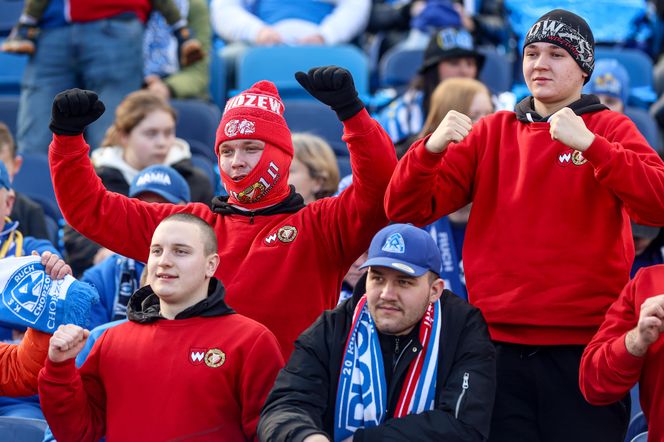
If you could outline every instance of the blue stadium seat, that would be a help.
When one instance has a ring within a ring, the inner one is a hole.
[[[346,176],[351,174],[352,172],[350,161],[350,157],[349,156],[345,156],[339,155],[337,153],[337,164],[339,168],[340,177],[342,178]]]
[[[20,100],[18,95],[0,95],[0,120],[7,125],[14,138],[16,137],[17,116],[18,114],[19,100]]]
[[[212,100],[216,105],[223,109],[226,101],[226,73],[224,63],[221,54],[221,47],[217,47],[218,45],[214,44],[210,54],[210,69],[209,73],[210,77],[210,84],[209,89]]]
[[[648,434],[649,433],[645,432],[638,435],[631,440],[631,442],[648,442]]]
[[[656,100],[657,96],[654,90],[653,63],[650,57],[642,51],[637,49],[602,46],[597,46],[595,52],[596,59],[612,58],[617,60],[626,68],[630,81],[630,98],[629,103],[637,106],[645,107]]]
[[[28,196],[43,207],[45,214],[57,220],[62,219],[62,215],[56,201],[51,179],[47,156],[43,154],[23,154],[23,163],[21,168],[14,178],[13,185],[17,191],[21,192]]]
[[[327,106],[317,101],[299,99],[297,100],[285,100],[284,107],[285,106],[284,116],[291,132],[304,132],[319,136],[327,141],[333,149],[337,155],[348,156],[348,148],[341,138],[343,134],[343,126],[333,111]]]
[[[205,150],[198,152],[208,157],[211,161],[215,161],[214,146],[215,135],[217,127],[221,118],[221,111],[217,105],[199,100],[171,100],[171,104],[178,114],[176,125],[176,135],[186,140],[192,144],[193,140],[199,141],[199,145],[208,146]]]
[[[47,424],[44,420],[4,416],[0,416],[0,440],[4,442],[40,442],[42,441]]]
[[[416,74],[423,61],[423,50],[415,49],[401,49],[395,46],[382,57],[379,68],[380,87],[392,87],[398,90],[404,89]],[[481,51],[485,56],[485,62],[479,78],[494,94],[511,90],[513,79],[513,64],[507,56],[488,50]]]
[[[197,154],[193,154],[191,159],[194,166],[200,169],[205,172],[209,179],[212,185],[215,190],[219,187],[217,183],[218,179],[214,169],[216,164],[212,162],[206,156],[202,156]]]
[[[639,130],[646,139],[652,148],[658,152],[662,152],[662,149],[659,131],[657,123],[653,117],[645,110],[637,107],[625,107],[625,113],[635,124]]]
[[[647,432],[648,426],[643,412],[639,412],[630,419],[626,435],[625,442],[629,442],[642,433]]]
[[[28,61],[28,55],[23,55],[11,54],[0,51],[0,95],[16,95],[20,94],[20,88],[22,76]],[[3,40],[0,40],[0,45]]]
[[[4,36],[9,34],[12,28],[18,21],[24,6],[24,0],[0,0],[0,11],[2,11],[0,15],[0,35]]]
[[[303,89],[295,79],[294,74],[298,71],[306,72],[313,67],[329,65],[336,65],[346,68],[352,73],[356,89],[363,100],[368,100],[370,95],[369,88],[369,70],[367,57],[361,50],[354,46],[349,45],[327,46],[283,46],[251,47],[238,59],[238,66],[236,76],[237,91],[231,92],[231,95],[243,90],[247,89],[260,80],[268,80],[274,82],[278,88],[282,98],[302,98],[311,99],[310,95]]]

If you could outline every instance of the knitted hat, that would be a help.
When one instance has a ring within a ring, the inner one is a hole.
[[[475,58],[477,65],[478,73],[481,69],[485,59],[484,55],[476,51],[474,45],[472,36],[465,29],[445,28],[432,35],[424,54],[424,60],[419,70],[420,74],[444,60],[466,57],[470,57]]]
[[[294,153],[292,144],[290,131],[283,116],[284,110],[284,105],[274,84],[268,81],[259,81],[250,88],[231,98],[227,101],[224,112],[216,133],[215,149],[218,155],[218,147],[223,141],[238,139],[257,139],[280,148],[292,157]]]
[[[592,32],[587,22],[581,17],[571,12],[561,9],[555,9],[545,14],[537,20],[526,35],[523,49],[534,42],[546,42],[561,47],[569,53],[583,71],[588,74],[583,84],[588,82],[594,68],[594,50],[595,44]]]
[[[623,65],[615,59],[602,59],[597,61],[595,66],[594,75],[592,81],[588,84],[587,89],[589,93],[607,95],[620,99],[626,106],[629,95],[629,76]]]

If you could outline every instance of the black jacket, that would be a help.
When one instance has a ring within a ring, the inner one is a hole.
[[[437,401],[435,410],[390,420],[408,365],[422,349],[416,334],[404,352],[396,367],[388,385],[388,420],[378,427],[358,430],[354,435],[353,441],[482,441],[488,438],[496,385],[495,350],[489,336],[486,324],[479,310],[445,289],[441,298],[442,326],[437,376],[436,393]],[[263,409],[258,427],[259,438],[263,441],[301,441],[310,434],[325,433],[332,439],[337,387],[344,348],[352,321],[352,315],[359,297],[354,296],[333,310],[324,312],[311,327],[301,334],[295,344],[295,348],[285,368],[281,370]],[[381,347],[385,349],[386,336],[381,336]]]

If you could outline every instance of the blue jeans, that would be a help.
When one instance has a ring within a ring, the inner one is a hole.
[[[36,52],[27,65],[23,78],[17,126],[17,144],[20,152],[47,153],[52,136],[49,127],[52,103],[54,96],[63,90],[76,87],[96,91],[106,106],[106,112],[98,121],[89,126],[86,132],[86,139],[92,148],[98,147],[107,129],[113,122],[115,109],[128,93],[141,88],[143,63],[142,43],[143,39],[143,24],[136,18],[114,18],[85,23],[73,23],[63,27],[43,29],[38,38]]]

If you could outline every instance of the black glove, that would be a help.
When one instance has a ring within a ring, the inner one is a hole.
[[[67,90],[56,95],[53,102],[52,109],[52,115],[49,127],[54,134],[71,136],[81,134],[88,125],[95,121],[104,113],[105,109],[103,102],[99,100],[97,94],[91,91],[74,88]]]
[[[360,112],[364,107],[363,102],[358,98],[358,94],[355,88],[351,73],[346,69],[335,66],[311,68],[308,73],[298,72],[295,75],[296,80],[315,98],[331,107],[337,114],[339,119],[343,121],[348,119]]]

